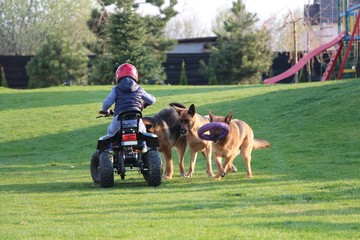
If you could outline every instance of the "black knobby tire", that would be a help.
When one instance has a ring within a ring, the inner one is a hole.
[[[96,151],[92,156],[90,164],[90,168],[91,176],[94,182],[98,184],[100,182],[99,165],[99,151]]]
[[[148,169],[143,173],[144,177],[148,184],[148,186],[156,187],[160,185],[162,180],[162,167],[161,156],[159,152],[155,150],[151,150],[149,151],[143,155],[143,159],[144,158],[146,163],[145,163]]]
[[[100,187],[104,188],[113,187],[114,185],[114,175],[113,156],[107,151],[105,151],[100,154],[99,174],[100,178]]]

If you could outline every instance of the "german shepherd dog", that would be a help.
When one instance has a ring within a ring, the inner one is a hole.
[[[256,149],[267,148],[271,146],[266,140],[256,139],[255,140],[253,131],[249,125],[243,121],[236,119],[232,119],[234,113],[230,112],[226,117],[222,116],[216,116],[209,112],[210,122],[224,122],[229,125],[230,130],[228,135],[224,138],[214,142],[213,148],[214,148],[215,161],[218,167],[218,172],[216,176],[215,175],[215,180],[219,180],[223,177],[229,172],[234,160],[236,156],[240,154],[244,160],[248,177],[251,178],[252,177],[251,164],[251,156],[252,150]],[[224,157],[224,163],[221,162]]]
[[[155,115],[150,117],[150,116],[143,117],[143,121],[146,127],[148,132],[158,135],[159,145],[159,151],[163,154],[165,161],[165,166],[164,179],[172,179],[174,170],[173,163],[172,152],[172,148],[175,147],[179,156],[179,165],[180,175],[183,176],[185,175],[184,164],[184,157],[187,147],[186,137],[180,134],[180,129],[181,127],[178,114],[174,107],[181,107],[185,108],[185,106],[179,103],[169,103],[170,107],[164,109]]]
[[[198,152],[201,152],[206,159],[206,166],[207,174],[212,177],[215,176],[212,170],[211,158],[212,152],[212,142],[204,140],[198,137],[197,133],[199,128],[210,121],[208,118],[202,116],[196,112],[195,105],[191,104],[189,108],[174,107],[177,112],[178,112],[181,126],[180,129],[180,133],[185,136],[186,135],[187,142],[190,149],[190,166],[186,177],[190,177],[193,175]]]

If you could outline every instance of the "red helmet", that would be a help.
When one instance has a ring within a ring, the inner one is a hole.
[[[136,67],[129,63],[124,63],[117,68],[116,73],[116,81],[117,81],[121,78],[126,76],[131,77],[138,83],[138,73]]]

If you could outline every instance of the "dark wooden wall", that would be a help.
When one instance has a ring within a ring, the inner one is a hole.
[[[208,85],[208,79],[201,74],[199,70],[200,68],[200,60],[204,60],[205,63],[208,63],[210,55],[209,53],[197,53],[195,54],[167,54],[167,60],[164,65],[167,76],[166,84],[178,85],[180,81],[180,75],[182,68],[182,62],[185,61],[185,68],[187,75],[188,85]],[[23,89],[28,87],[29,77],[27,76],[25,66],[32,56],[0,56],[0,64],[4,69],[7,82],[10,88]],[[272,76],[275,76],[285,71],[291,67],[292,63],[288,61],[289,57],[289,53],[278,53],[278,56],[273,60],[272,69]],[[321,77],[321,66],[319,62],[317,62],[315,57],[314,61],[312,81],[318,81]],[[293,81],[293,76],[292,76],[282,81],[282,83],[289,83]],[[265,74],[263,77],[268,78]]]
[[[180,82],[180,75],[182,68],[182,62],[184,61],[185,65],[186,75],[187,75],[188,85],[208,85],[208,79],[203,76],[199,71],[200,67],[200,60],[204,60],[205,63],[208,63],[209,59],[209,53],[197,53],[195,54],[167,54],[167,60],[164,65],[167,76],[165,83],[173,85],[178,85]]]
[[[29,78],[27,75],[25,67],[26,65],[30,60],[32,56],[0,56],[0,64],[3,68],[5,72],[5,76],[8,84],[8,87],[13,88],[19,89],[23,89],[28,87]]]

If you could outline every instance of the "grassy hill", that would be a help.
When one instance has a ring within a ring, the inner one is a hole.
[[[101,189],[91,181],[89,167],[90,158],[95,149],[98,137],[105,134],[110,119],[95,119],[102,101],[110,91],[111,86],[82,87],[62,87],[34,90],[15,90],[0,88],[0,213],[0,239],[7,239],[173,239],[360,239],[360,174],[360,151],[358,146],[360,133],[360,80],[354,80],[285,85],[215,86],[144,86],[146,90],[157,97],[157,103],[144,111],[143,115],[153,115],[172,102],[180,102],[188,106],[194,102],[199,113],[205,115],[210,110],[217,115],[225,115],[232,111],[235,117],[245,121],[254,129],[255,137],[268,140],[271,144],[271,149],[253,151],[252,167],[254,179],[245,179],[246,172],[242,159],[237,156],[235,163],[240,172],[230,174],[220,181],[215,181],[205,175],[205,160],[199,155],[194,177],[185,179],[179,176],[176,165],[174,180],[164,181],[159,188],[149,188],[142,177],[136,172],[129,172],[124,182],[116,175],[114,189]],[[184,163],[189,167],[189,152]]]

